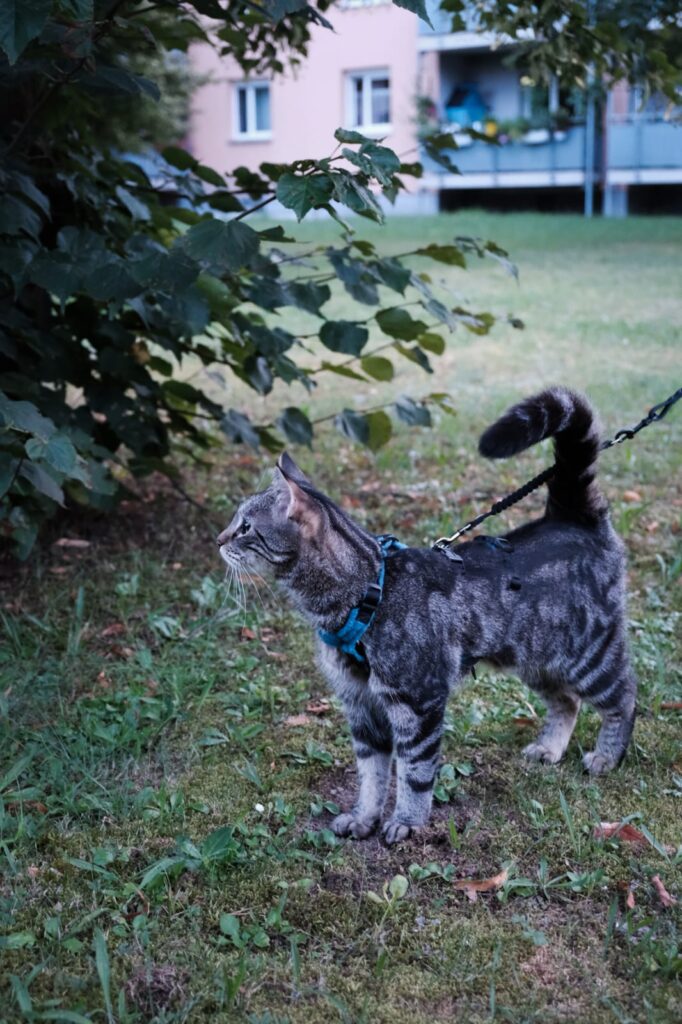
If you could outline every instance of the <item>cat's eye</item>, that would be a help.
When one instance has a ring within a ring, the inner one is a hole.
[[[244,520],[241,525],[238,532],[239,535],[244,535],[249,532],[251,528],[251,524],[248,520]]]

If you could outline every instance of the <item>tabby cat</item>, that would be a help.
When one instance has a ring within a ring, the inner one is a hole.
[[[343,704],[350,725],[359,778],[359,792],[353,809],[333,820],[335,834],[363,839],[378,829],[388,790],[392,761],[396,758],[397,790],[395,809],[383,826],[384,842],[394,844],[428,821],[436,772],[448,692],[480,658],[519,676],[543,699],[549,711],[537,739],[524,749],[525,757],[552,765],[566,752],[582,700],[597,708],[602,720],[595,748],[583,756],[584,766],[593,774],[607,772],[622,761],[633,729],[637,683],[628,660],[624,611],[624,550],[610,523],[607,506],[593,479],[601,440],[592,409],[584,397],[558,386],[529,398],[509,409],[480,439],[479,452],[490,458],[507,458],[548,437],[554,437],[556,463],[544,515],[499,539],[480,537],[456,547],[457,561],[434,549],[385,547],[310,482],[287,454],[280,456],[269,488],[245,500],[218,539],[221,557],[234,569],[269,568],[300,611],[326,638],[318,642],[319,664]],[[362,642],[349,652],[329,645],[384,572],[383,589]]]

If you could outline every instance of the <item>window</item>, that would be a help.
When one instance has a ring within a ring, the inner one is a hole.
[[[346,77],[346,116],[347,126],[381,134],[390,129],[390,79],[388,70],[380,70],[348,73]]]
[[[270,83],[260,82],[238,83],[234,88],[234,138],[238,140],[251,140],[266,139],[271,138]]]

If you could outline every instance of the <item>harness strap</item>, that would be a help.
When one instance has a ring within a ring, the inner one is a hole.
[[[370,584],[359,604],[351,610],[344,624],[336,631],[319,630],[318,635],[323,642],[350,655],[363,664],[366,660],[359,647],[363,636],[372,623],[382,599],[385,574],[385,560],[392,553],[407,547],[392,535],[386,534],[376,538],[380,545],[381,562],[376,583]]]

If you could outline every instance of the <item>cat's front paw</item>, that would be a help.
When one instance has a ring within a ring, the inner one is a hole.
[[[364,839],[369,837],[376,829],[379,822],[379,818],[367,818],[357,817],[352,813],[342,813],[335,818],[331,824],[332,831],[339,837],[351,837],[357,839]]]
[[[384,825],[382,831],[382,839],[386,846],[391,846],[408,838],[412,833],[414,826],[398,819],[390,818]]]
[[[586,753],[583,757],[583,765],[588,772],[593,775],[604,774],[616,767],[616,762],[604,755],[595,751]]]
[[[563,750],[555,750],[541,742],[534,742],[527,745],[523,750],[523,755],[526,759],[540,762],[546,764],[555,764],[559,762],[563,755]]]

